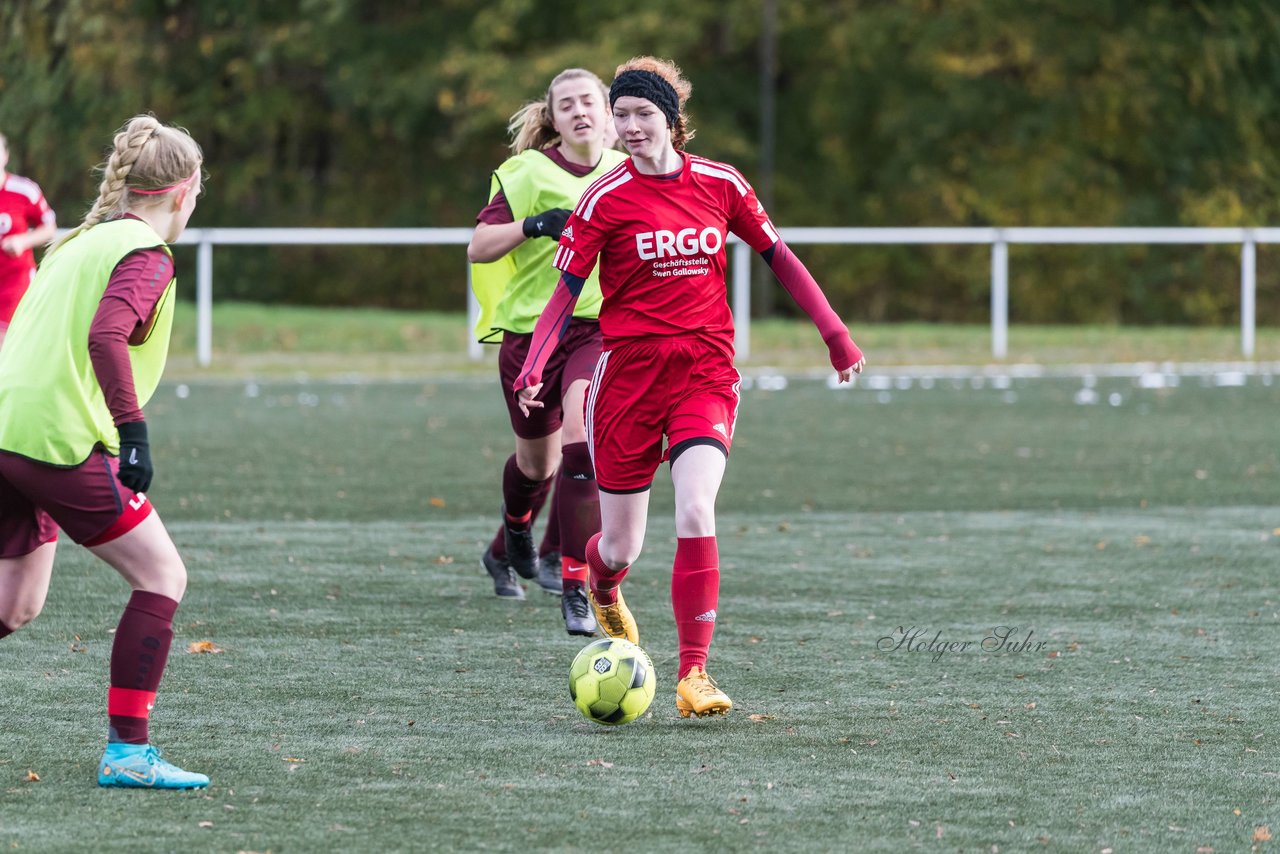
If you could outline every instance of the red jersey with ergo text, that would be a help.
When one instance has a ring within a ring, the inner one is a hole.
[[[726,238],[730,231],[760,253],[778,241],[777,233],[744,176],[729,165],[684,153],[683,168],[667,177],[638,173],[630,158],[592,184],[583,195],[567,223],[553,263],[559,270],[585,278],[599,261],[603,302],[599,319],[606,350],[630,340],[692,333],[709,341],[733,357],[733,321],[725,290]]]
[[[28,178],[8,173],[0,173],[0,238],[33,230],[43,224],[55,221],[54,213],[46,201],[38,185]],[[35,266],[33,251],[29,249],[15,257],[0,251],[0,287],[19,287],[26,289]]]

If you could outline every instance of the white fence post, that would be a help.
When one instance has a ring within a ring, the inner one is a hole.
[[[1008,318],[1008,244],[1001,229],[996,229],[996,235],[992,245],[991,278],[991,318],[992,354],[994,358],[1003,359],[1007,356]]]
[[[1241,275],[1241,342],[1242,354],[1246,357],[1253,357],[1255,350],[1256,302],[1256,242],[1252,230],[1245,229],[1245,238],[1242,244]]]
[[[202,367],[208,367],[212,360],[213,263],[212,262],[213,236],[210,229],[201,229],[199,233],[197,253],[197,292],[196,296],[197,320],[197,363]]]
[[[734,317],[735,333],[735,348],[736,358],[740,360],[749,359],[751,350],[750,281],[750,265],[751,249],[744,241],[738,241],[733,244],[732,280],[733,284],[732,313]]]

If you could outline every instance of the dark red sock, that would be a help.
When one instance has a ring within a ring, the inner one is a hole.
[[[149,741],[148,726],[149,716],[167,659],[173,635],[172,622],[179,602],[159,594],[134,590],[116,629],[110,661],[110,684],[108,700],[109,728],[109,741],[145,745]]]
[[[609,569],[601,559],[598,548],[598,543],[601,537],[601,533],[597,533],[588,540],[585,548],[591,594],[596,601],[604,605],[616,604],[617,598],[617,588],[629,570],[629,566],[616,571]]]
[[[542,507],[554,478],[549,478],[543,481],[536,481],[527,477],[518,467],[515,454],[512,454],[505,465],[503,479],[503,494],[506,514],[509,522],[523,521],[531,524],[535,506]]]
[[[0,623],[0,638],[3,638],[13,633],[13,630],[8,628],[1,620]]]
[[[586,542],[601,529],[599,496],[589,449],[586,442],[567,444],[563,449],[563,460],[558,478],[554,505],[557,509],[560,525],[560,541],[562,555],[575,559],[578,564],[586,561]]]
[[[507,514],[516,518],[521,518],[528,513],[528,524],[532,525],[536,520],[540,511],[545,503],[554,478],[539,482],[529,480],[520,471],[516,462],[516,456],[512,454],[504,467],[503,480],[503,496]],[[500,525],[490,546],[493,556],[505,560],[506,556],[505,538],[502,525]],[[513,499],[512,492],[518,493]]]
[[[559,553],[561,549],[561,538],[558,503],[558,496],[559,488],[554,484],[559,482],[553,478],[553,485],[548,494],[547,508],[548,512],[544,534],[538,550],[539,556],[544,557],[551,553]],[[533,516],[537,516],[536,510]]]
[[[678,538],[673,568],[671,593],[678,638],[679,660],[677,679],[683,678],[693,666],[705,667],[709,647],[714,633],[719,584],[718,550],[716,538],[712,537]]]

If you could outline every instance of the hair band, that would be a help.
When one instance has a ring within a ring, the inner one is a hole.
[[[168,193],[183,188],[192,183],[195,178],[199,175],[199,167],[190,177],[170,186],[156,189],[146,189],[128,188],[130,192],[145,195],[155,195]]]
[[[644,98],[650,101],[662,111],[667,120],[668,127],[674,128],[679,118],[679,98],[673,86],[661,76],[649,71],[634,69],[619,74],[612,82],[609,94],[611,108],[619,97],[630,96]]]

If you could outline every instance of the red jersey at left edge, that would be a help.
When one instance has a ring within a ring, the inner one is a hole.
[[[0,238],[23,233],[55,221],[55,215],[45,199],[38,185],[30,179],[12,174],[4,174],[0,184]],[[33,251],[29,249],[15,257],[0,251],[0,288],[19,287],[25,290],[35,266]]]
[[[630,158],[597,180],[582,196],[563,232],[553,265],[564,272],[585,278],[599,262],[603,302],[599,320],[606,350],[632,339],[693,333],[713,343],[731,357],[733,353],[733,321],[725,290],[726,240],[731,232],[760,253],[777,243],[778,235],[747,180],[730,165],[683,153],[683,168],[668,177],[638,173]]]

